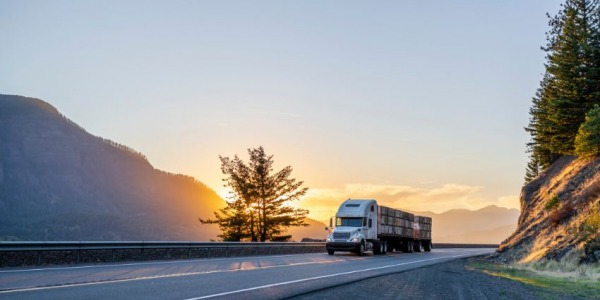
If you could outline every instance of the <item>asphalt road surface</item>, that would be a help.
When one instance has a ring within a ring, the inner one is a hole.
[[[25,268],[12,268],[0,269],[0,299],[178,299],[182,300],[201,299],[282,299],[377,276],[395,273],[449,261],[455,259],[491,253],[496,249],[435,249],[428,253],[390,253],[384,256],[375,256],[369,253],[365,256],[361,257],[348,253],[341,253],[330,256],[325,253],[319,254],[305,254],[232,258],[112,264],[82,265],[59,267]]]

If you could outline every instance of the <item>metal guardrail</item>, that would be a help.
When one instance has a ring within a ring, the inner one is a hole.
[[[260,255],[315,253],[325,252],[325,242],[269,242],[265,243],[247,242],[179,242],[149,241],[98,241],[94,242],[86,241],[75,242],[69,241],[53,241],[51,242],[0,242],[0,267],[10,267],[40,265],[75,264],[90,263],[105,263],[139,261],[211,258],[220,257],[234,257]],[[446,243],[434,243],[432,248],[497,248],[498,244],[468,244]]]
[[[433,243],[433,248],[435,249],[436,248],[440,249],[445,248],[498,248],[500,244],[471,244],[451,243]]]
[[[92,242],[84,241],[78,242],[58,241],[56,242],[0,242],[0,267],[9,267],[39,265],[124,262],[133,261],[188,259],[223,257],[233,257],[259,255],[290,254],[325,252],[324,243],[306,242],[302,243],[280,242],[258,243],[234,242],[173,242],[151,241],[128,241]]]

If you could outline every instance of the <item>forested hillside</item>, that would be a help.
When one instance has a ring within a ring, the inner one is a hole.
[[[217,237],[218,229],[214,226],[201,226],[197,217],[209,217],[215,209],[224,206],[224,201],[212,190],[189,176],[173,174],[154,169],[143,155],[125,146],[92,135],[62,115],[52,106],[41,100],[16,96],[0,95],[0,239],[39,240],[206,240]]]
[[[530,123],[526,129],[531,135],[531,141],[528,145],[530,156],[525,178],[526,183],[521,192],[521,214],[516,232],[500,246],[498,256],[506,261],[531,262],[547,259],[591,262],[600,260],[600,164],[598,156],[600,152],[600,67],[600,8],[597,1],[581,0],[568,0],[562,6],[558,14],[549,20],[550,29],[547,34],[547,45],[543,48],[547,54],[546,70],[530,109]]]

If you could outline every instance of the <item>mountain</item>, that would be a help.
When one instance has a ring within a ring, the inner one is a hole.
[[[290,227],[286,233],[292,235],[292,240],[298,242],[302,241],[302,239],[306,238],[318,240],[325,240],[328,232],[325,230],[326,226],[325,224],[319,221],[313,220],[315,219],[306,218],[306,223],[310,225],[306,227]]]
[[[500,246],[495,256],[501,261],[510,262],[533,262],[545,259],[559,260],[596,261],[600,260],[600,158],[590,159],[579,158],[572,156],[563,156],[555,162],[537,177],[522,188],[521,197],[521,214],[519,218],[517,230],[504,242]]]
[[[213,212],[226,205],[224,200],[202,183],[189,176],[170,173],[155,169],[142,154],[126,146],[92,135],[64,116],[55,108],[42,100],[18,96],[0,95],[0,240],[189,240],[206,241],[217,238],[220,229],[215,225],[201,225],[197,218],[213,218]],[[324,224],[308,219],[309,227],[290,228],[289,232],[294,240],[300,241],[304,237],[321,239],[324,235]]]
[[[18,96],[0,95],[0,238],[27,240],[206,240],[216,237],[219,229],[215,226],[200,225],[197,217],[211,217],[213,211],[224,205],[224,201],[212,190],[192,177],[169,173],[155,169],[143,155],[123,145],[92,135],[59,113],[57,109],[42,100]]]
[[[519,210],[499,207],[494,205],[491,205],[474,211],[463,209],[454,209],[438,214],[431,212],[414,212],[415,214],[423,216],[431,217],[433,221],[432,238],[434,242],[445,243],[500,243],[514,232],[519,215]]]

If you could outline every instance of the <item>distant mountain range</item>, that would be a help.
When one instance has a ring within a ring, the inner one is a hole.
[[[155,169],[142,154],[126,146],[92,135],[64,116],[55,108],[42,100],[18,96],[0,95],[0,240],[194,240],[205,241],[216,238],[220,230],[214,225],[200,225],[198,218],[209,218],[226,203],[214,191],[190,176],[170,173]],[[439,214],[428,212],[419,213],[433,218],[433,242],[460,242],[499,243],[513,232],[519,215],[519,210],[490,206],[476,211],[452,210]],[[324,239],[326,235],[325,224],[308,218],[309,227],[290,228],[293,240],[299,241],[303,238]]]
[[[498,244],[508,237],[515,231],[520,212],[519,210],[499,207],[494,205],[490,205],[481,209],[473,211],[464,209],[454,209],[438,214],[431,212],[415,212],[415,214],[426,216],[433,218],[432,238],[434,242],[469,243],[493,243]]]

